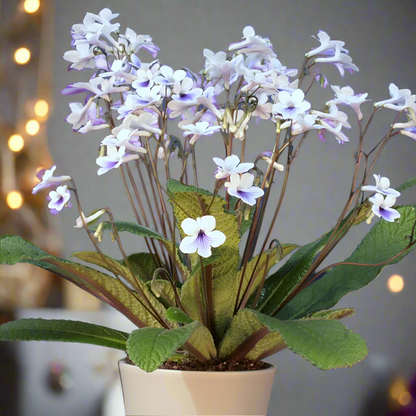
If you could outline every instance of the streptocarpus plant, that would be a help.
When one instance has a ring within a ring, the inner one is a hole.
[[[73,49],[64,55],[71,69],[92,71],[90,80],[69,85],[63,95],[81,94],[83,102],[70,102],[71,114],[66,119],[79,134],[99,130],[104,132],[97,161],[99,175],[119,172],[136,219],[135,223],[116,221],[110,208],[100,208],[89,216],[84,215],[74,178],[70,176],[54,176],[55,167],[40,173],[34,192],[53,187],[49,194],[51,214],[70,206],[69,198],[73,195],[79,212],[75,227],[85,230],[96,250],[73,253],[75,257],[93,267],[54,257],[16,236],[0,237],[0,259],[2,264],[31,263],[63,277],[120,311],[139,328],[130,334],[82,322],[47,320],[19,320],[0,326],[0,340],[39,340],[83,342],[125,350],[136,365],[148,372],[155,370],[167,360],[261,360],[287,347],[322,370],[350,366],[367,356],[365,340],[343,327],[339,320],[355,313],[351,308],[329,310],[345,295],[364,286],[377,277],[385,266],[396,263],[414,248],[416,213],[414,205],[392,208],[401,192],[416,183],[414,178],[394,190],[387,178],[374,174],[375,184],[369,185],[374,166],[388,142],[401,133],[416,140],[415,96],[390,84],[390,99],[374,103],[366,123],[360,108],[367,101],[367,94],[355,94],[352,88],[331,85],[336,97],[327,103],[310,103],[306,96],[314,84],[323,88],[329,83],[322,71],[327,63],[335,65],[343,77],[345,70],[358,71],[342,42],[332,40],[321,30],[317,36],[320,46],[307,52],[300,71],[283,66],[277,58],[269,39],[256,35],[252,27],[245,27],[242,41],[229,45],[227,52],[204,49],[205,65],[197,74],[186,68],[175,70],[155,60],[158,50],[149,35],[138,35],[129,28],[123,35],[112,11],[104,9],[98,15],[87,13],[83,22],[72,27]],[[322,140],[335,138],[339,143],[356,147],[354,172],[347,201],[334,227],[319,239],[301,247],[280,242],[273,228],[284,198],[290,172],[305,140],[317,140],[316,134]],[[353,226],[367,227],[374,215],[380,218],[349,258],[322,269],[321,264]],[[247,127],[253,118],[274,124],[276,133],[268,150],[264,149],[254,161],[245,161],[245,142],[251,138]],[[218,149],[223,144],[224,152],[213,159],[213,185],[211,191],[198,188],[196,150],[198,140],[208,140]],[[364,139],[377,113],[394,110],[396,118],[376,146],[368,150]],[[119,235],[126,232],[145,239],[148,252],[128,254]],[[99,244],[107,230],[120,251],[120,261],[104,255]],[[360,136],[349,139],[344,131],[351,128],[347,114],[339,110],[339,105],[352,107],[357,119]],[[170,161],[174,154],[179,158],[183,168],[177,177],[171,177]],[[168,134],[168,127],[174,120],[183,132],[184,139]],[[155,59],[149,64],[137,57],[141,49]],[[282,187],[278,191],[272,183],[276,175],[283,175]],[[265,213],[269,207],[273,212],[271,222],[264,224]],[[268,228],[264,241],[258,241],[262,225]],[[287,262],[272,273],[271,269],[289,254]],[[408,122],[399,122],[404,115]]]

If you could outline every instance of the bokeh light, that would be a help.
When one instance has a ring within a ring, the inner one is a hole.
[[[40,125],[38,121],[33,119],[31,120],[29,120],[26,124],[26,130],[28,134],[33,136],[37,134],[38,133],[40,129]]]
[[[404,280],[402,276],[395,274],[396,275],[392,275],[388,280],[387,285],[389,291],[393,293],[397,293],[403,290],[404,286]]]
[[[9,138],[8,142],[8,146],[12,152],[19,152],[24,146],[24,141],[22,137],[18,134],[14,134]]]
[[[38,0],[25,0],[23,5],[25,12],[30,13],[34,13],[39,9],[40,5],[40,1]]]
[[[48,103],[44,100],[38,100],[35,105],[34,108],[34,109],[36,116],[40,117],[44,117],[48,114],[49,108],[49,107]]]
[[[20,48],[15,51],[14,58],[17,64],[23,65],[29,62],[31,55],[30,51],[27,48],[23,47],[21,48]]]
[[[12,191],[8,193],[6,199],[7,205],[12,209],[18,209],[22,206],[23,202],[23,198],[20,192],[16,191]]]
[[[412,400],[412,396],[411,395],[407,390],[400,395],[398,400],[399,404],[403,406],[407,406]]]

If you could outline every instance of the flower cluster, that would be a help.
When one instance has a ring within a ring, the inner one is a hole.
[[[374,196],[369,198],[369,201],[373,204],[372,209],[373,214],[383,218],[387,221],[392,222],[396,219],[400,217],[400,215],[396,209],[390,208],[396,203],[396,198],[400,196],[400,192],[397,191],[390,187],[390,180],[386,177],[382,177],[379,175],[373,174],[376,182],[376,186],[370,185],[364,186],[360,189],[363,191],[371,192],[375,193]],[[385,194],[386,198],[383,198]]]
[[[251,26],[244,27],[242,40],[229,45],[226,51],[203,50],[204,68],[196,74],[187,68],[175,69],[160,63],[156,57],[159,50],[149,35],[141,35],[128,28],[123,32],[114,20],[119,15],[106,8],[97,14],[88,13],[81,24],[72,25],[72,49],[64,54],[71,70],[93,70],[89,81],[73,83],[63,90],[64,95],[82,95],[81,101],[69,103],[71,112],[67,118],[74,131],[84,134],[97,130],[108,130],[100,145],[100,151],[96,160],[99,176],[133,162],[138,166],[144,163],[148,167],[159,160],[163,161],[168,173],[169,157],[177,150],[183,161],[182,180],[187,173],[187,158],[193,153],[196,142],[206,136],[221,135],[226,149],[226,158],[215,157],[215,192],[225,191],[228,207],[233,197],[242,202],[239,206],[254,207],[259,199],[263,198],[274,172],[285,172],[286,166],[279,159],[281,153],[275,145],[273,151],[262,151],[252,164],[232,153],[232,140],[239,139],[244,144],[250,119],[267,120],[275,124],[278,140],[283,134],[290,153],[288,163],[300,150],[293,151],[294,139],[301,138],[298,148],[310,131],[317,130],[319,138],[324,142],[329,134],[340,144],[350,141],[344,130],[352,129],[347,114],[339,110],[338,106],[349,106],[356,114],[359,124],[364,119],[360,106],[367,101],[367,93],[356,94],[350,86],[331,85],[335,97],[319,109],[305,98],[315,80],[325,88],[329,81],[320,71],[323,64],[335,65],[343,77],[346,69],[350,72],[358,71],[342,41],[332,40],[326,32],[320,30],[316,38],[321,45],[306,53],[302,70],[289,69],[280,62],[269,39],[256,34]],[[415,96],[409,91],[390,84],[391,98],[374,103],[375,112],[385,108],[401,112],[409,118],[406,123],[395,122],[391,129],[400,129],[400,133],[416,139]],[[398,194],[389,188],[388,179],[376,176],[376,186],[362,186],[361,190],[376,193],[368,199],[373,203],[373,214],[392,222],[399,214],[392,207]],[[70,188],[60,183],[70,180],[69,176],[53,177],[54,168],[39,175],[41,182],[35,187],[34,192],[53,185],[58,186],[49,195],[49,207],[54,214],[69,206]],[[184,141],[167,134],[167,122],[178,118],[178,127],[183,131]],[[180,245],[187,252],[206,241],[199,237],[187,245]],[[305,91],[300,85],[309,74],[312,82]],[[201,230],[208,230],[202,220],[194,218]],[[268,162],[265,172],[257,165],[262,160]],[[142,51],[152,58],[149,63],[142,60]],[[206,255],[209,251],[205,246],[199,250]],[[80,215],[76,227],[83,227]],[[236,100],[230,100],[232,89]],[[186,233],[191,229],[185,225]]]

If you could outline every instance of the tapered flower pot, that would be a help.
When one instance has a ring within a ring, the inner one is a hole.
[[[123,391],[126,416],[188,416],[195,415],[218,416],[226,415],[253,416],[266,416],[274,377],[276,369],[273,365],[266,369],[259,370],[226,372],[214,371],[184,371],[159,369],[151,373],[147,373],[135,366],[120,360],[119,366]]]

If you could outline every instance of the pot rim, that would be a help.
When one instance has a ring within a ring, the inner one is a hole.
[[[267,368],[253,370],[227,371],[199,371],[185,370],[163,369],[159,368],[148,374],[153,373],[157,371],[160,373],[174,373],[174,372],[178,373],[201,374],[228,374],[226,375],[235,374],[242,374],[262,372],[272,371],[276,371],[276,366],[268,361],[264,361],[270,366]],[[135,368],[141,371],[140,367],[130,363],[126,362],[126,358],[123,358],[118,361],[119,365],[126,365],[130,367]]]

